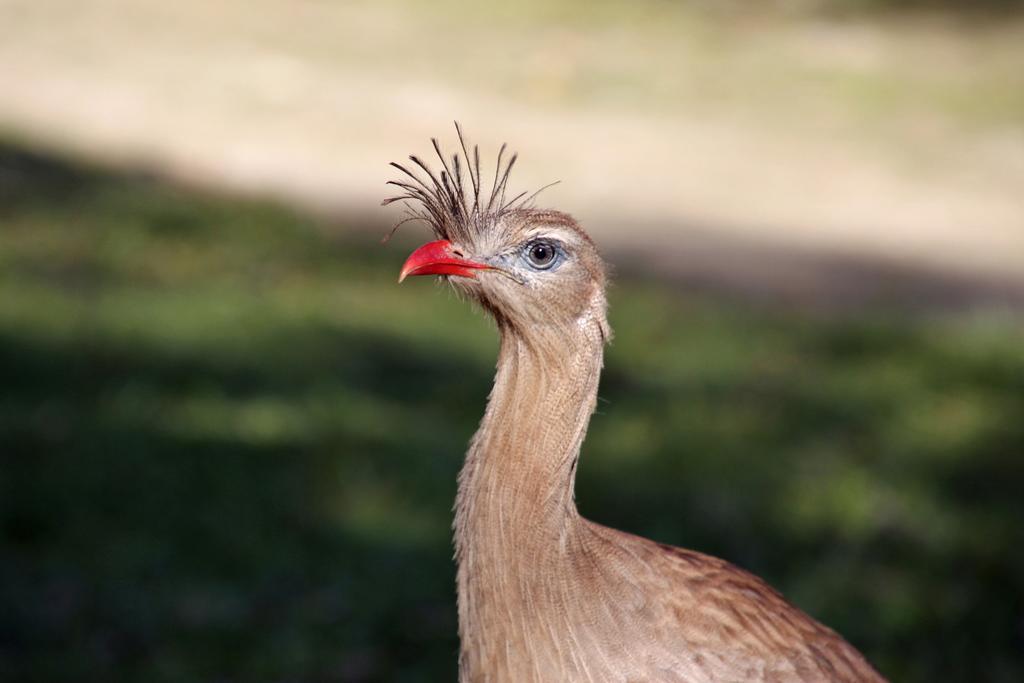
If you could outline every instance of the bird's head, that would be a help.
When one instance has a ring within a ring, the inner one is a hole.
[[[610,334],[606,319],[605,266],[592,240],[571,216],[562,212],[532,208],[533,195],[523,194],[506,201],[505,187],[516,156],[512,155],[503,165],[505,146],[499,152],[494,179],[486,189],[482,185],[478,148],[467,149],[460,129],[461,153],[445,158],[436,140],[432,141],[442,167],[437,173],[417,157],[410,157],[419,174],[400,164],[391,164],[407,177],[391,182],[405,192],[384,202],[407,201],[411,219],[422,219],[429,223],[438,239],[422,246],[410,255],[401,270],[399,281],[414,275],[440,275],[481,304],[499,323],[527,333],[550,328],[581,327],[598,332],[606,340]]]

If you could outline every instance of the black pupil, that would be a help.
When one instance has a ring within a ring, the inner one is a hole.
[[[554,255],[554,250],[550,245],[543,243],[538,243],[531,247],[530,252],[531,260],[535,263],[541,265],[549,263],[552,259]]]

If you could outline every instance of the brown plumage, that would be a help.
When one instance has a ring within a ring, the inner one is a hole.
[[[590,522],[578,514],[573,499],[578,454],[596,401],[604,345],[611,336],[606,317],[605,266],[589,236],[565,213],[533,209],[521,196],[508,203],[503,195],[514,156],[503,168],[500,154],[492,189],[482,187],[478,151],[471,156],[459,131],[462,154],[446,159],[433,142],[444,169],[436,174],[414,157],[419,174],[403,166],[402,195],[389,201],[414,200],[411,215],[428,221],[440,239],[412,253],[401,274],[440,274],[494,316],[501,336],[497,373],[483,420],[471,443],[459,479],[455,521],[461,681],[507,682],[548,681],[877,681],[884,680],[850,644],[791,604],[759,578],[724,561],[692,551],[671,547]]]

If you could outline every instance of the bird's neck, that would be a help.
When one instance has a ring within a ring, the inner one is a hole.
[[[571,329],[534,331],[528,336],[511,327],[503,326],[496,378],[484,418],[470,446],[459,480],[455,525],[460,621],[464,649],[483,623],[488,623],[487,610],[508,610],[524,604],[522,592],[545,564],[556,563],[571,542],[579,521],[573,498],[576,462],[596,400],[606,329],[602,310],[600,317],[585,319]]]
[[[527,336],[510,327],[503,328],[496,377],[485,415],[473,439],[460,477],[456,511],[456,544],[461,555],[471,551],[475,545],[516,538],[520,532],[528,531],[531,538],[541,537],[541,532],[557,533],[576,516],[573,494],[577,459],[595,403],[603,356],[603,335],[596,324],[590,330],[585,323],[570,332],[549,330]]]

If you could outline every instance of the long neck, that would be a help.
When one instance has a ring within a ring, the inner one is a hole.
[[[573,493],[577,458],[595,403],[603,355],[603,315],[568,329],[535,331],[528,336],[510,326],[500,325],[502,334],[497,373],[485,416],[471,444],[459,481],[455,526],[460,622],[464,650],[499,613],[525,608],[522,594],[543,563],[558,562],[578,522]]]

